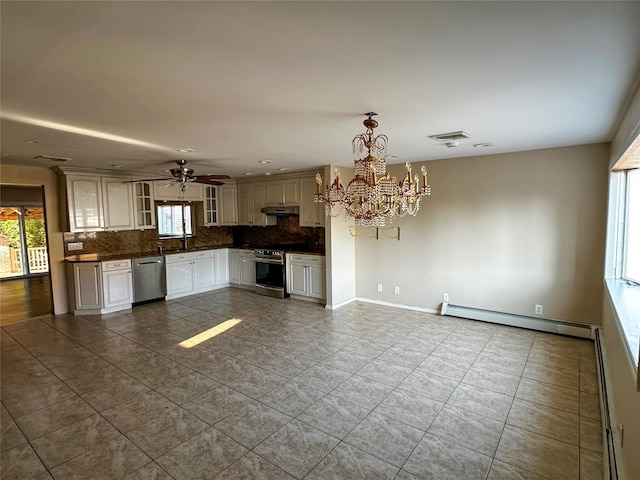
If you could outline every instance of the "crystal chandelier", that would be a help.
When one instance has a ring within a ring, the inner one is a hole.
[[[422,181],[421,185],[417,174],[412,178],[411,163],[406,163],[407,175],[403,180],[399,181],[387,172],[384,158],[388,153],[388,137],[382,134],[375,136],[373,130],[378,126],[378,122],[372,118],[376,113],[370,112],[365,114],[368,118],[363,122],[367,132],[355,136],[352,142],[353,147],[355,176],[345,187],[337,168],[335,181],[323,191],[321,174],[316,174],[317,189],[314,198],[315,202],[325,203],[326,214],[333,217],[341,214],[355,218],[355,226],[374,227],[384,226],[387,216],[392,222],[395,217],[402,217],[407,214],[417,215],[422,197],[430,194],[430,187],[427,183],[427,174],[425,166],[421,167]],[[358,159],[365,153],[366,157]]]

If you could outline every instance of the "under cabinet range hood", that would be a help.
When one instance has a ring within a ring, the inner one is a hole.
[[[268,206],[261,209],[261,213],[268,215],[279,216],[286,216],[299,215],[299,206]]]

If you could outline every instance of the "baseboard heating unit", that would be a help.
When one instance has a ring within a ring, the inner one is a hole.
[[[546,332],[591,339],[593,338],[593,334],[591,325],[585,324],[571,323],[555,320],[506,313],[454,305],[444,302],[439,314],[488,322]]]
[[[603,455],[605,478],[609,480],[617,480],[620,478],[618,474],[618,464],[616,456],[616,433],[622,437],[623,432],[612,423],[609,402],[607,384],[604,365],[601,334],[600,328],[595,328],[594,333],[596,360],[599,385],[599,392],[602,424],[604,433],[603,446],[605,453],[607,454]]]

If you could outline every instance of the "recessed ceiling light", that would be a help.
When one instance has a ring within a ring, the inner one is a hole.
[[[396,154],[389,154],[384,156],[386,157],[384,158],[397,158],[400,156]]]
[[[280,170],[278,171],[288,171],[291,169],[287,167],[283,167],[278,169]]]
[[[194,149],[186,147],[180,147],[182,148],[178,148],[175,150],[181,153],[190,153],[194,152]]]
[[[255,174],[253,172],[249,172],[244,174],[246,175],[244,176],[250,176]]]
[[[14,154],[5,153],[0,154],[3,156],[1,157],[12,157],[13,155]]]
[[[35,140],[29,139],[25,140],[23,140],[27,143],[32,144],[37,144],[41,142]]]
[[[264,164],[269,164],[274,163],[270,160],[261,160],[257,163]]]
[[[489,143],[480,143],[472,145],[477,148],[481,148],[490,147],[494,145],[490,143]]]
[[[265,172],[264,174],[265,176],[269,176],[272,174],[269,172]]]
[[[126,166],[123,164],[112,164],[111,167],[116,168],[121,168]]]

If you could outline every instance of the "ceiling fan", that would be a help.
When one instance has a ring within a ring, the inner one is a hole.
[[[139,179],[130,181],[130,182],[149,181],[154,181],[169,180],[169,184],[165,185],[167,187],[179,184],[184,188],[186,183],[192,182],[210,185],[222,185],[225,183],[218,180],[230,179],[231,177],[227,175],[202,175],[194,176],[194,170],[186,166],[186,160],[181,159],[176,161],[177,167],[169,170],[172,175],[172,178],[163,179],[159,178],[147,179]]]

